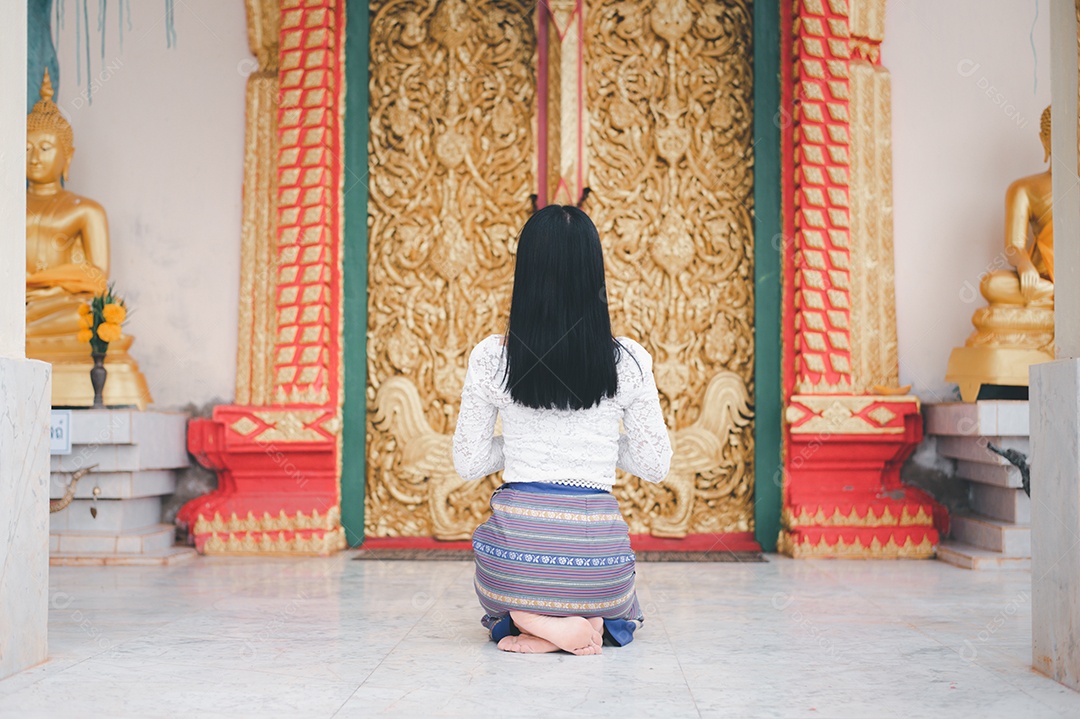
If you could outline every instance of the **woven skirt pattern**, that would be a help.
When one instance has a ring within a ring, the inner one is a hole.
[[[591,493],[548,491],[525,491],[506,484],[495,492],[491,500],[492,516],[473,533],[473,545],[476,563],[475,590],[486,614],[482,622],[489,627],[514,609],[552,616],[578,616],[636,620],[643,619],[634,588],[635,557],[630,547],[628,529],[613,495],[602,492]]]

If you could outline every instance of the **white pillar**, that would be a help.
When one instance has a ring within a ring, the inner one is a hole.
[[[6,4],[0,30],[0,679],[46,659],[48,587],[48,519],[50,366],[44,363],[25,359],[25,141],[27,4],[21,1]]]
[[[1031,437],[1033,665],[1036,669],[1074,689],[1080,690],[1080,358],[1080,189],[1077,185],[1078,48],[1075,0],[1052,0],[1050,8],[1051,48],[1053,216],[1055,246],[1055,313],[1056,361],[1030,367]]]
[[[1078,147],[1077,142],[1078,110],[1078,44],[1076,11],[1073,0],[1054,0],[1051,6],[1051,76],[1052,122],[1053,223],[1055,246],[1055,316],[1056,359],[1080,359],[1080,186],[1078,182]]]

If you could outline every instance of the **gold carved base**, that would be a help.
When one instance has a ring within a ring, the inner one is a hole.
[[[831,544],[823,535],[817,542],[801,541],[786,529],[781,531],[778,539],[777,552],[793,558],[818,559],[822,558],[839,559],[926,559],[933,558],[936,553],[936,546],[928,537],[916,542],[909,536],[898,542],[892,536],[883,542],[877,537],[864,541],[856,536],[849,543],[841,537]]]
[[[325,556],[346,548],[346,538],[340,522],[340,510],[333,506],[324,516],[316,510],[307,516],[302,510],[291,516],[283,510],[275,516],[266,512],[260,517],[249,511],[246,517],[239,517],[234,513],[227,519],[217,512],[211,520],[200,514],[193,529],[197,548],[202,554],[232,556],[253,555],[268,556],[278,555]]]
[[[1043,350],[1026,348],[991,346],[967,346],[954,349],[949,358],[946,381],[958,384],[963,402],[976,402],[982,384],[1017,386],[1028,386],[1028,368],[1032,365],[1055,360],[1053,354]]]
[[[89,344],[79,343],[76,347],[68,338],[28,338],[26,357],[52,363],[52,407],[92,407],[94,394],[89,372],[93,366]],[[134,338],[126,335],[114,342],[110,343],[105,362],[107,377],[103,391],[103,401],[109,407],[134,406],[143,411],[153,401],[144,376],[140,371],[137,363],[128,352]]]

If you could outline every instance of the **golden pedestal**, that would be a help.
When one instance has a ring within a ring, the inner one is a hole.
[[[985,384],[1015,386],[1029,386],[1028,369],[1031,365],[1052,361],[1055,356],[1045,351],[1027,348],[990,346],[966,346],[953,349],[949,359],[946,381],[955,383],[959,386],[961,397],[964,402],[976,402],[981,386]]]
[[[93,405],[94,393],[90,378],[90,370],[93,366],[89,344],[81,343],[75,346],[70,338],[29,338],[27,342],[27,357],[47,362],[52,365],[52,407],[89,407]],[[125,335],[109,345],[104,365],[108,374],[103,390],[103,403],[109,407],[133,406],[143,411],[153,401],[145,379],[136,361],[127,353],[135,338]]]
[[[1051,298],[1025,306],[994,303],[975,311],[972,322],[976,329],[962,347],[955,348],[950,355],[945,381],[958,384],[963,402],[976,402],[982,385],[1029,386],[1028,369],[1030,365],[1053,361],[1054,325],[1053,303]]]

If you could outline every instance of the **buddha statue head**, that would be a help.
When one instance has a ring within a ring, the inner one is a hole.
[[[31,184],[45,184],[54,183],[62,178],[66,181],[69,166],[74,152],[72,127],[61,113],[59,108],[52,100],[54,92],[47,69],[40,90],[40,99],[27,117],[27,177]]]
[[[1043,145],[1045,154],[1044,161],[1049,161],[1051,152],[1051,106],[1047,106],[1042,113],[1040,121],[1040,139]]]

